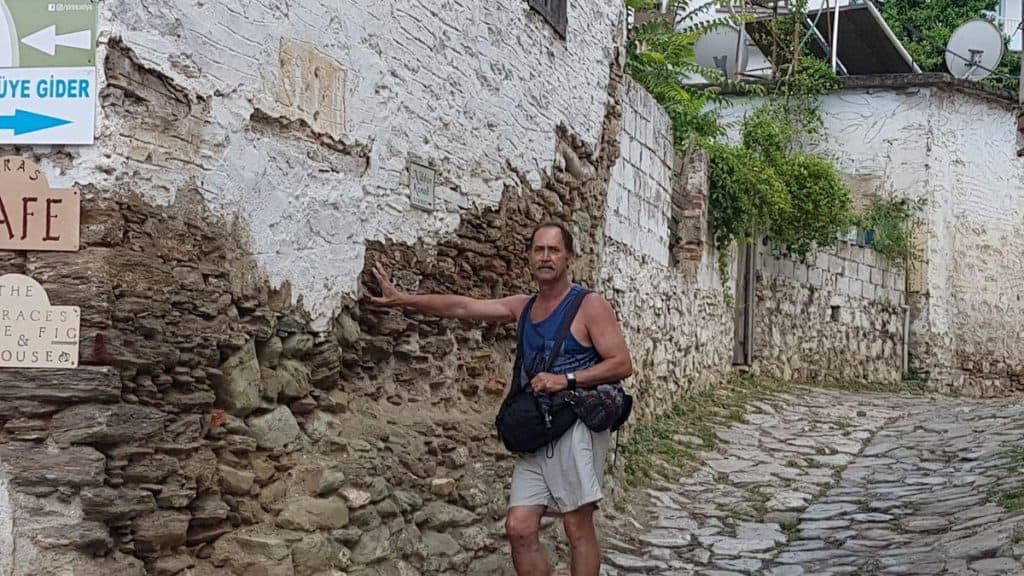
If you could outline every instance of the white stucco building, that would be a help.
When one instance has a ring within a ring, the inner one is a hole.
[[[937,387],[977,394],[993,394],[1020,387],[1024,371],[1024,258],[1024,160],[1017,157],[1016,97],[1012,93],[990,90],[940,74],[845,78],[846,89],[824,98],[824,138],[815,151],[833,159],[859,201],[886,196],[922,199],[925,203],[919,246],[923,260],[908,277],[907,287],[910,309],[909,344],[910,366],[926,371]],[[734,120],[750,110],[750,105],[738,105],[728,112]]]

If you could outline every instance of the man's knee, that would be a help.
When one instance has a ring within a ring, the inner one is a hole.
[[[506,521],[506,529],[508,537],[513,544],[537,541],[540,528],[540,520],[538,516],[531,511],[518,510],[514,508],[509,511]]]
[[[593,505],[588,505],[581,508],[565,514],[563,520],[566,534],[570,542],[582,540],[592,540],[595,536],[595,532],[593,520]]]

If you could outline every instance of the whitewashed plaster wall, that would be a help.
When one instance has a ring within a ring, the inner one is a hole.
[[[52,185],[94,184],[99,191],[128,188],[155,203],[173,203],[183,189],[195,188],[217,213],[240,220],[273,284],[288,280],[322,329],[342,294],[354,293],[367,239],[430,242],[457,227],[461,212],[475,206],[496,206],[506,185],[518,186],[520,175],[537,186],[555,159],[555,128],[561,125],[590,142],[598,142],[605,112],[609,71],[624,19],[621,0],[570,0],[565,41],[523,0],[472,1],[468,0],[298,0],[286,3],[263,0],[136,2],[113,0],[101,3],[100,42],[119,38],[143,64],[210,107],[190,153],[134,130],[132,118],[114,105],[99,109],[97,146],[74,149],[75,161],[46,166]],[[433,213],[410,208],[407,162],[414,157],[437,170],[437,199]],[[276,119],[303,121],[311,127],[312,136],[274,127]],[[317,140],[343,151],[338,155]]]
[[[857,194],[897,196],[924,200],[927,238],[923,304],[911,328],[911,346],[921,354],[917,359],[940,387],[985,394],[1019,384],[1024,366],[1024,306],[1020,294],[1024,281],[1024,171],[1024,164],[1016,155],[1016,119],[1011,103],[941,87],[846,90],[824,98],[825,138],[815,149],[833,159]],[[736,106],[730,113],[735,118],[751,107],[747,103]]]
[[[672,204],[672,172],[675,158],[671,121],[653,96],[627,76],[623,90],[623,104],[622,129],[619,136],[620,156],[611,172],[607,199],[606,222],[606,235],[648,256],[661,265],[669,264],[669,226]]]
[[[1024,279],[1024,175],[1023,164],[1016,156],[1016,118],[1010,104],[941,88],[846,92],[825,99],[827,141],[825,145],[847,174],[876,178],[879,191],[893,190],[897,195],[924,199],[930,233],[927,244],[926,313],[914,327],[912,339],[922,339],[928,344],[927,359],[940,384],[987,394],[1024,374],[1024,306],[1019,299]]]

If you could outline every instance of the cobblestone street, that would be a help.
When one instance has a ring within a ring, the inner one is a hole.
[[[753,403],[740,423],[714,429],[719,441],[713,450],[700,449],[701,439],[683,435],[675,440],[693,444],[704,464],[697,473],[680,474],[675,482],[657,482],[645,490],[642,502],[635,502],[629,514],[612,515],[605,530],[607,574],[622,576],[639,574],[729,576],[752,574],[783,576],[850,574],[961,574],[995,575],[1024,574],[1024,510],[1024,480],[1020,473],[1024,408],[1018,402],[1004,400],[985,402],[950,398],[821,390],[802,390]]]

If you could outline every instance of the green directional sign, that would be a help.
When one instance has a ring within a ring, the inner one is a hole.
[[[98,6],[98,0],[0,0],[0,67],[36,68],[41,67],[91,67],[95,65],[95,53]]]

